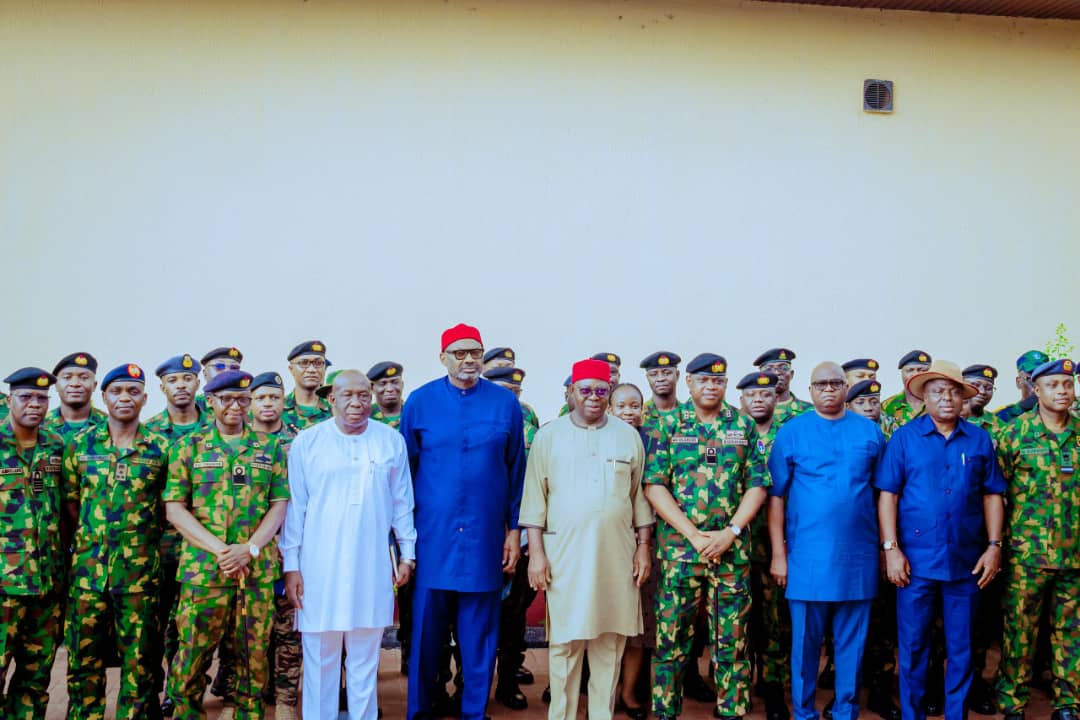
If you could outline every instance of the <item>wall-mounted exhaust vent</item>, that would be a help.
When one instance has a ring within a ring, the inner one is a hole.
[[[865,79],[863,90],[863,108],[865,112],[882,113],[892,113],[894,104],[893,81],[887,80]]]

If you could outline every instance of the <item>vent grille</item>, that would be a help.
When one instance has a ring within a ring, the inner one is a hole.
[[[863,89],[863,108],[865,112],[880,113],[893,113],[894,103],[893,82],[888,80],[865,79]]]

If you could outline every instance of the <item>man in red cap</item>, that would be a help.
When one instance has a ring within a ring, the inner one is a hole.
[[[650,538],[653,515],[641,485],[644,451],[637,429],[609,415],[610,368],[607,362],[589,359],[574,364],[571,380],[576,402],[573,412],[543,427],[537,435],[529,458],[520,523],[529,529],[529,585],[547,592],[551,694],[550,718],[575,718],[585,652],[589,658],[589,717],[598,720],[611,719],[614,710],[615,688],[627,636],[636,636],[643,630],[639,587],[648,579],[650,568]],[[629,531],[632,527],[637,535],[637,545]]]
[[[461,708],[462,720],[483,720],[495,664],[503,573],[513,571],[520,553],[518,519],[525,465],[521,407],[513,393],[481,377],[484,351],[480,333],[475,327],[459,324],[442,333],[440,359],[448,374],[415,389],[404,406],[400,428],[406,442],[412,472],[415,498],[416,564],[407,718],[433,718],[432,703],[447,624],[455,622],[464,680]]]

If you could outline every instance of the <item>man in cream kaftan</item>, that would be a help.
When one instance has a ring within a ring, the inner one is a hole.
[[[529,457],[519,524],[528,529],[530,540],[530,582],[547,591],[551,700],[549,719],[576,718],[583,656],[589,651],[589,717],[595,720],[612,718],[620,661],[626,638],[642,633],[639,585],[648,577],[652,511],[640,486],[645,453],[636,429],[606,413],[608,386],[600,371],[611,372],[605,362],[583,361],[596,366],[593,375],[575,365],[583,377],[574,383],[575,393],[585,387],[589,395],[578,399],[576,410],[540,429]]]
[[[379,652],[383,629],[393,623],[393,585],[407,582],[414,560],[413,494],[406,447],[400,432],[380,423],[368,422],[371,399],[370,385],[364,375],[347,370],[336,377],[331,396],[336,415],[298,434],[289,453],[291,496],[281,540],[288,595],[297,609],[297,621],[303,644],[303,716],[308,719],[337,718],[342,644],[346,649],[346,680],[350,720],[373,720],[377,717],[376,686]],[[400,552],[400,563],[395,565],[388,545],[392,529]]]

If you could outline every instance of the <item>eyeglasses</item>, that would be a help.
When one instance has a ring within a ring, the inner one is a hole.
[[[600,386],[598,387],[578,387],[577,391],[584,399],[593,396],[599,399],[603,399],[609,395],[610,391],[609,387]]]
[[[230,396],[218,395],[213,396],[225,407],[236,404],[238,407],[245,408],[251,405],[252,400],[250,396],[240,395],[232,395]]]
[[[811,387],[821,392],[828,391],[838,391],[844,389],[847,383],[843,380],[827,380],[825,381],[816,381],[811,383]]]
[[[240,370],[240,364],[236,363],[230,363],[218,362],[210,365],[210,367],[217,371],[222,372],[228,370]]]
[[[775,373],[780,372],[786,372],[791,370],[791,364],[784,362],[778,362],[776,363],[768,363],[759,368],[763,372],[771,372]]]
[[[12,398],[23,404],[48,404],[49,400],[49,395],[44,393],[24,392],[17,392],[12,394]]]
[[[484,352],[484,348],[475,348],[477,349],[465,350],[455,350],[450,353],[456,360],[461,361],[465,360],[467,357],[476,360],[482,359]]]
[[[304,370],[315,368],[319,370],[325,369],[326,365],[325,359],[312,358],[310,359],[300,359],[292,361],[294,365]]]

